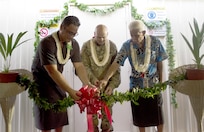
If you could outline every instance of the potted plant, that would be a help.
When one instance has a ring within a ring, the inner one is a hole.
[[[181,33],[182,36],[188,46],[190,50],[193,55],[194,59],[193,60],[195,63],[195,68],[190,68],[186,69],[186,76],[188,80],[203,80],[204,78],[204,68],[201,62],[204,57],[204,54],[201,54],[200,50],[204,42],[204,23],[203,23],[201,28],[199,28],[197,20],[194,17],[193,22],[193,27],[189,22],[190,29],[191,27],[192,37],[192,43]]]
[[[17,78],[18,74],[19,73],[13,72],[10,71],[11,59],[12,54],[14,50],[15,49],[22,44],[26,42],[31,39],[27,39],[23,41],[20,41],[22,38],[27,32],[27,31],[23,32],[18,33],[17,37],[15,39],[14,37],[14,33],[10,34],[8,34],[6,40],[6,36],[3,35],[3,33],[0,33],[0,52],[3,58],[3,69],[0,73],[0,83],[2,83],[15,82],[16,80],[16,76]],[[10,79],[12,80],[9,80]]]

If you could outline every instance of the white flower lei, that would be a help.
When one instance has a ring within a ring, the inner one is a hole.
[[[59,39],[57,35],[57,32],[54,32],[52,35],[55,40],[57,49],[57,58],[59,63],[61,64],[65,64],[68,60],[70,56],[70,50],[72,49],[68,48],[67,48],[67,52],[65,60],[62,53],[62,50],[61,45]],[[72,46],[71,40],[70,42],[67,42],[67,45],[70,45],[66,47],[70,47]]]
[[[95,48],[95,44],[92,42],[95,40],[91,39],[90,42],[91,54],[94,61],[96,65],[100,66],[104,66],[108,61],[110,54],[110,45],[109,40],[106,40],[105,43],[105,52],[103,60],[99,62],[96,52]]]
[[[133,48],[133,44],[131,41],[130,48],[131,52],[131,56],[134,67],[136,71],[141,72],[145,72],[147,69],[150,61],[151,49],[150,50],[151,44],[151,40],[150,36],[146,35],[145,37],[146,41],[144,42],[146,42],[145,53],[144,63],[143,65],[141,64],[139,65],[137,60],[137,56],[136,52]]]

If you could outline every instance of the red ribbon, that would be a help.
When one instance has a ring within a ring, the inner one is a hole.
[[[140,77],[144,78],[145,74],[144,72],[140,74]]]
[[[101,113],[98,111],[101,110],[103,106],[105,110],[105,112],[109,120],[110,124],[112,124],[112,120],[110,112],[108,108],[105,103],[101,101],[101,99],[97,94],[97,88],[88,88],[88,86],[83,86],[85,87],[82,87],[79,91],[82,93],[80,97],[82,97],[79,99],[81,100],[75,101],[78,105],[80,109],[80,113],[84,112],[86,107],[87,113],[88,130],[88,132],[94,132],[92,116],[92,114],[97,114],[100,119],[101,117]]]

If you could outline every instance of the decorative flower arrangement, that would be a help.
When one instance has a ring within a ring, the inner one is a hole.
[[[137,55],[133,48],[133,43],[131,43],[130,47],[131,51],[131,55],[133,63],[135,70],[139,72],[143,72],[144,73],[147,69],[149,65],[150,59],[151,50],[150,49],[151,45],[150,38],[149,36],[144,37],[147,39],[144,41],[148,42],[146,44],[145,54],[144,63],[143,65],[139,65],[138,62],[137,60],[136,62]]]
[[[57,58],[59,63],[62,64],[67,64],[65,63],[69,60],[70,56],[70,52],[72,49],[72,42],[70,41],[71,42],[67,42],[67,53],[65,59],[64,58],[62,52],[62,50],[60,42],[57,36],[57,32],[54,32],[52,35],[55,40],[57,49]]]
[[[96,65],[101,66],[103,66],[108,62],[110,54],[110,45],[109,40],[106,40],[105,43],[105,50],[104,57],[102,61],[99,61],[97,55],[95,48],[95,44],[92,42],[95,40],[91,39],[93,40],[90,40],[90,44],[91,54],[94,61]]]

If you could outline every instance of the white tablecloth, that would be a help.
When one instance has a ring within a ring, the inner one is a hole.
[[[184,80],[179,82],[173,87],[173,88],[177,90],[179,92],[188,95],[194,112],[197,122],[198,132],[203,132],[202,120],[204,113],[204,80]]]
[[[13,130],[11,130],[13,113],[14,109],[15,99],[16,101],[16,95],[24,91],[25,91],[25,87],[23,87],[19,85],[16,83],[0,83],[0,103],[2,110],[5,122],[6,128],[6,132],[10,132]],[[25,75],[29,78],[32,79],[32,75],[31,72],[28,71],[23,69],[19,69],[15,70],[12,71],[16,71],[20,73],[18,74]]]
[[[184,80],[179,82],[173,87],[173,88],[177,90],[179,92],[187,95],[194,96],[204,96],[204,80]]]
[[[188,95],[194,112],[197,122],[198,132],[202,132],[203,129],[204,131],[202,124],[202,120],[204,113],[204,80],[182,80],[175,84],[171,84],[172,88],[183,94]],[[170,80],[174,80],[175,77],[179,77],[181,75],[185,75],[186,73],[186,69],[189,68],[194,68],[197,66],[194,64],[191,64],[187,65],[181,66],[175,69],[170,72],[169,77]]]
[[[20,86],[16,83],[0,83],[0,99],[3,98],[11,97],[16,95],[24,91],[25,89],[25,87],[22,87]]]

